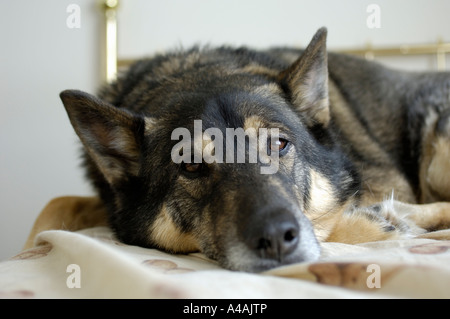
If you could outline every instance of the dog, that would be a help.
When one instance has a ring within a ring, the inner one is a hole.
[[[450,226],[450,73],[410,73],[392,70],[375,63],[351,56],[326,52],[327,29],[320,28],[305,49],[279,48],[258,51],[243,47],[194,48],[172,52],[137,61],[114,82],[100,90],[98,97],[76,90],[64,90],[60,95],[70,120],[83,145],[86,172],[107,210],[109,224],[119,239],[128,244],[156,248],[172,253],[201,252],[225,268],[238,271],[259,272],[294,263],[317,260],[320,256],[320,243],[327,241],[356,243],[409,237]]]

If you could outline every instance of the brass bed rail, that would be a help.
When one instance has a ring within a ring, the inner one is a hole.
[[[365,47],[356,49],[349,49],[333,50],[333,51],[361,56],[369,60],[373,60],[377,57],[396,56],[427,55],[436,55],[437,69],[440,71],[446,70],[446,54],[450,53],[450,43],[445,43],[441,41],[437,41],[437,43],[432,44],[410,45],[403,45],[396,47],[382,47],[376,48],[369,44]],[[106,47],[104,60],[106,73],[105,71],[104,79],[108,82],[113,81],[116,77],[117,71],[119,67],[125,67],[134,61],[134,59],[122,59],[117,57],[117,12],[119,5],[119,0],[102,0],[105,20],[105,47]]]

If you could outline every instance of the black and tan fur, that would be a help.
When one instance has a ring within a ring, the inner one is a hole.
[[[326,52],[326,29],[320,29],[305,50],[283,49],[256,51],[243,48],[195,48],[138,61],[114,83],[104,88],[97,98],[79,91],[64,91],[61,96],[71,121],[84,146],[88,174],[108,210],[109,223],[119,238],[126,243],[157,248],[176,253],[202,252],[226,268],[248,271],[260,271],[286,264],[319,258],[321,241],[354,243],[412,236],[450,225],[450,140],[450,73],[409,73],[396,71],[353,57]],[[193,120],[202,120],[203,130],[214,126],[225,132],[225,128],[279,128],[281,141],[279,152],[280,165],[277,174],[265,175],[258,170],[262,163],[176,164],[171,159],[171,150],[177,141],[171,139],[172,130],[181,127],[193,130]]]

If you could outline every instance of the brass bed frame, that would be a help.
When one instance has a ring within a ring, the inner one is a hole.
[[[442,71],[446,70],[446,54],[450,53],[450,43],[445,43],[439,39],[435,44],[412,45],[402,45],[398,47],[382,47],[376,48],[369,44],[362,48],[335,50],[334,51],[362,56],[369,60],[373,60],[377,57],[397,56],[418,55],[434,55],[436,58],[436,66],[438,71]],[[133,59],[122,59],[117,57],[117,30],[118,26],[117,19],[117,11],[119,7],[119,0],[103,0],[102,10],[104,11],[105,29],[105,57],[104,55],[105,67],[104,80],[110,82],[114,80],[117,73],[118,67],[123,67],[133,62]]]

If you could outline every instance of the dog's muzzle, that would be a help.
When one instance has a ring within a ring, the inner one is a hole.
[[[320,246],[314,234],[312,226],[310,222],[299,209],[287,207],[268,207],[266,206],[252,211],[247,211],[247,218],[239,225],[238,230],[240,234],[241,245],[245,247],[241,250],[242,254],[238,259],[234,259],[235,269],[256,272],[264,271],[273,268],[285,265],[307,261],[313,261],[320,257]]]
[[[272,259],[282,263],[291,254],[296,250],[299,243],[299,237],[300,227],[296,219],[291,212],[285,209],[279,209],[268,212],[267,216],[259,216],[257,213],[249,222],[251,227],[248,228],[248,232],[244,238],[245,244],[261,258],[266,259]]]

